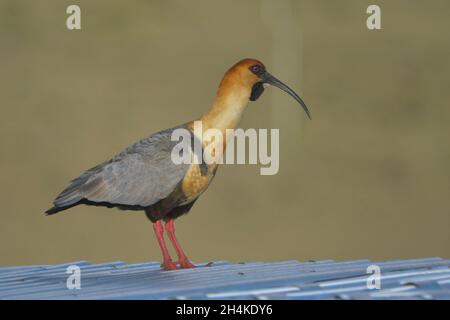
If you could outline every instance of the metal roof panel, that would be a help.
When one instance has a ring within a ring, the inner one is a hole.
[[[209,267],[171,271],[161,271],[159,262],[149,262],[128,264],[118,261],[109,263],[91,264],[85,261],[79,261],[55,265],[46,265],[7,267],[0,267],[0,299],[450,299],[450,261],[434,257],[421,259],[378,261],[363,260],[343,261],[326,260],[301,262],[297,261],[234,263],[219,260]],[[366,271],[369,265],[379,266],[381,273],[381,289],[368,289],[367,280],[371,274]],[[73,265],[79,266],[81,273],[80,277],[81,289],[68,289],[66,283],[69,276],[67,268]]]

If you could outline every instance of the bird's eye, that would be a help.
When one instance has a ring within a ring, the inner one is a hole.
[[[262,69],[260,65],[254,65],[250,67],[250,69],[253,73],[257,74],[261,73]]]

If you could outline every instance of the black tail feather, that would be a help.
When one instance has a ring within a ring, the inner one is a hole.
[[[98,206],[110,208],[117,208],[121,210],[125,210],[138,211],[145,210],[146,208],[139,205],[130,205],[114,203],[104,202],[96,202],[85,199],[84,199],[79,200],[79,201],[69,205],[62,205],[60,206],[56,205],[46,211],[45,210],[46,215],[52,215],[65,210],[79,205]]]
[[[67,209],[67,207],[57,207],[55,206],[45,211],[45,214],[48,215],[52,215],[61,211]]]
[[[52,215],[65,210],[71,208],[81,203],[79,202],[78,202],[71,205],[65,206],[56,206],[56,205],[49,209],[45,211],[45,214],[48,215]]]

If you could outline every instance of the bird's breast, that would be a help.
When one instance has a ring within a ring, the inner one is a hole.
[[[181,188],[187,202],[193,201],[201,195],[207,188],[214,177],[218,166],[216,165],[208,165],[208,170],[202,170],[201,165],[196,164],[192,164],[188,170],[185,176],[182,181]]]

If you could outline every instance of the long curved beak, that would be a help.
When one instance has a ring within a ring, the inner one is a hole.
[[[311,120],[311,116],[309,111],[306,105],[302,99],[290,88],[279,80],[266,71],[260,76],[263,82],[274,86],[284,91],[294,98],[302,107],[306,113],[309,119]]]

